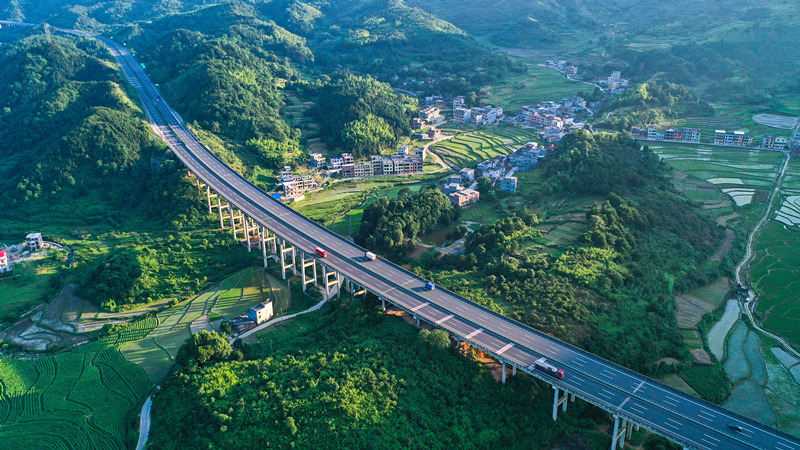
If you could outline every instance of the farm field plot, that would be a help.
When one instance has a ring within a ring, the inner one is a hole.
[[[756,253],[750,269],[750,277],[759,296],[756,305],[756,311],[766,329],[787,338],[795,345],[800,345],[800,226],[787,226],[774,220],[765,226],[756,243]]]
[[[515,111],[524,106],[534,106],[543,101],[557,101],[574,95],[581,91],[591,91],[592,87],[584,83],[567,79],[561,74],[554,70],[543,67],[530,63],[526,73],[509,78],[500,83],[484,88],[482,94],[486,97],[487,103],[500,106],[509,111]]]
[[[160,381],[170,369],[181,346],[192,334],[190,329],[192,322],[205,318],[214,312],[228,318],[244,312],[259,300],[243,301],[243,289],[249,289],[252,282],[264,272],[256,268],[248,268],[230,276],[215,286],[192,298],[167,309],[158,315],[159,324],[151,332],[127,343],[121,350],[126,359],[141,366],[154,383]]]
[[[537,139],[537,134],[531,130],[519,128],[496,128],[458,134],[448,140],[442,141],[432,146],[431,150],[441,156],[447,164],[453,167],[468,167],[473,166],[482,161],[510,153],[526,143]]]
[[[795,345],[800,344],[800,188],[800,163],[794,158],[790,160],[781,188],[780,195],[775,204],[772,219],[766,225],[758,236],[755,247],[755,255],[750,267],[750,279],[759,297],[756,306],[756,312],[765,328],[788,339]]]
[[[143,369],[121,357],[119,347],[126,342],[140,338],[155,328],[158,320],[152,316],[136,322],[119,333],[61,354],[29,360],[0,359],[0,440],[5,448],[97,448],[126,449],[138,434],[137,429],[127,429],[126,418],[129,411],[138,407],[147,395],[152,385]]]
[[[655,152],[668,164],[688,176],[676,175],[674,180],[677,187],[689,198],[703,204],[703,208],[713,217],[741,210],[744,221],[754,219],[763,206],[769,191],[774,184],[783,157],[782,153],[764,151],[707,146],[692,146],[660,144],[649,146]]]

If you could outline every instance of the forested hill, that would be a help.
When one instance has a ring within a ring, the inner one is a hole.
[[[491,226],[481,228],[467,237],[465,254],[421,262],[425,274],[477,301],[624,365],[646,373],[664,370],[654,363],[666,356],[688,361],[688,352],[677,331],[674,314],[674,295],[719,275],[718,269],[706,261],[722,240],[722,231],[685,198],[677,193],[668,181],[665,167],[652,152],[621,134],[579,132],[570,136],[543,161],[544,179],[538,193],[529,200],[536,207],[525,209]],[[595,205],[587,214],[588,228],[576,243],[560,254],[545,253],[537,247],[539,214],[546,209],[544,200],[579,195],[596,197]]]
[[[84,197],[91,194],[107,202],[112,210],[123,203],[128,209],[142,205],[155,218],[170,218],[175,214],[192,215],[199,210],[190,195],[179,188],[181,175],[170,161],[164,158],[164,148],[153,141],[138,109],[127,94],[106,50],[93,40],[78,40],[39,35],[0,48],[0,139],[4,144],[0,149],[0,190],[6,193],[7,205],[0,214],[16,215],[16,206],[39,208],[48,203]],[[176,207],[168,211],[160,211],[151,205],[162,195],[169,195]],[[158,189],[163,184],[179,187],[168,193]]]
[[[547,0],[541,1],[505,0],[499,8],[495,3],[476,0],[409,0],[409,4],[423,9],[499,46],[562,52],[568,57],[587,64],[581,66],[581,74],[607,75],[610,70],[621,70],[639,82],[653,77],[692,86],[718,96],[745,98],[799,88],[800,60],[791,56],[800,37],[800,5],[792,0],[710,0],[701,2],[644,0]]]

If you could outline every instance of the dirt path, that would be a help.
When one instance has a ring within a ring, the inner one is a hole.
[[[770,219],[776,195],[780,190],[787,168],[791,159],[791,155],[786,152],[785,157],[773,190],[768,197],[767,204],[764,215],[757,224],[748,238],[745,255],[735,269],[735,280],[740,286],[745,286],[743,273],[746,271],[749,279],[749,271],[750,263],[755,254],[754,246],[757,238],[763,227]],[[764,335],[769,337],[778,341],[786,352],[800,359],[800,353],[790,345],[786,339],[763,329],[755,318],[753,313],[758,297],[752,288],[747,288],[747,298],[740,300],[743,309],[754,328]]]

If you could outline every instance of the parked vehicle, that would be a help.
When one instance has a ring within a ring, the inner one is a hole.
[[[326,258],[327,256],[327,251],[319,247],[316,247],[315,251],[317,255],[321,257],[322,258]]]
[[[551,376],[562,380],[566,377],[563,370],[557,368],[551,364],[547,362],[546,358],[542,357],[535,361],[534,365],[533,363],[534,368]]]
[[[435,290],[435,285],[433,282],[428,281],[425,285],[428,291],[429,290]]]
[[[365,256],[365,258],[371,261],[377,260],[375,259],[377,258],[376,254],[375,254],[371,252],[366,252],[364,256]]]

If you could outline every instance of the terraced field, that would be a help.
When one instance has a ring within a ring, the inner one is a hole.
[[[167,309],[158,314],[158,325],[149,333],[130,340],[122,349],[122,353],[126,359],[142,367],[154,383],[158,383],[170,369],[181,345],[196,331],[210,328],[209,317],[215,313],[225,317],[234,317],[246,312],[249,307],[261,300],[261,295],[251,295],[260,288],[263,271],[256,268],[248,268],[229,277],[217,285],[191,299]],[[243,298],[244,289],[250,294],[248,299]]]
[[[777,152],[708,146],[690,146],[666,144],[658,144],[649,146],[668,164],[681,172],[676,174],[674,181],[677,187],[689,198],[701,203],[711,217],[716,218],[734,213],[732,226],[742,231],[749,230],[748,226],[753,224],[763,212],[764,203],[771,188],[774,184],[783,155]]]
[[[771,221],[766,225],[757,240],[755,257],[750,267],[750,277],[759,295],[756,307],[756,312],[762,320],[762,325],[769,330],[787,338],[796,346],[800,346],[800,161],[791,159],[782,186],[776,209]]]
[[[0,360],[0,440],[3,448],[46,448],[50,449],[91,448],[125,449],[138,433],[136,429],[127,430],[126,417],[130,410],[138,407],[151,389],[151,382],[142,368],[125,360],[119,350],[120,346],[131,340],[140,339],[156,327],[158,320],[152,316],[136,322],[121,332],[87,345],[77,347],[73,351],[31,360]]]
[[[453,138],[438,143],[430,149],[443,158],[446,163],[452,167],[473,167],[482,161],[501,155],[507,155],[526,143],[537,139],[537,135],[532,130],[511,127],[507,128],[496,128],[464,133],[463,130],[444,130],[445,134],[456,134]]]

